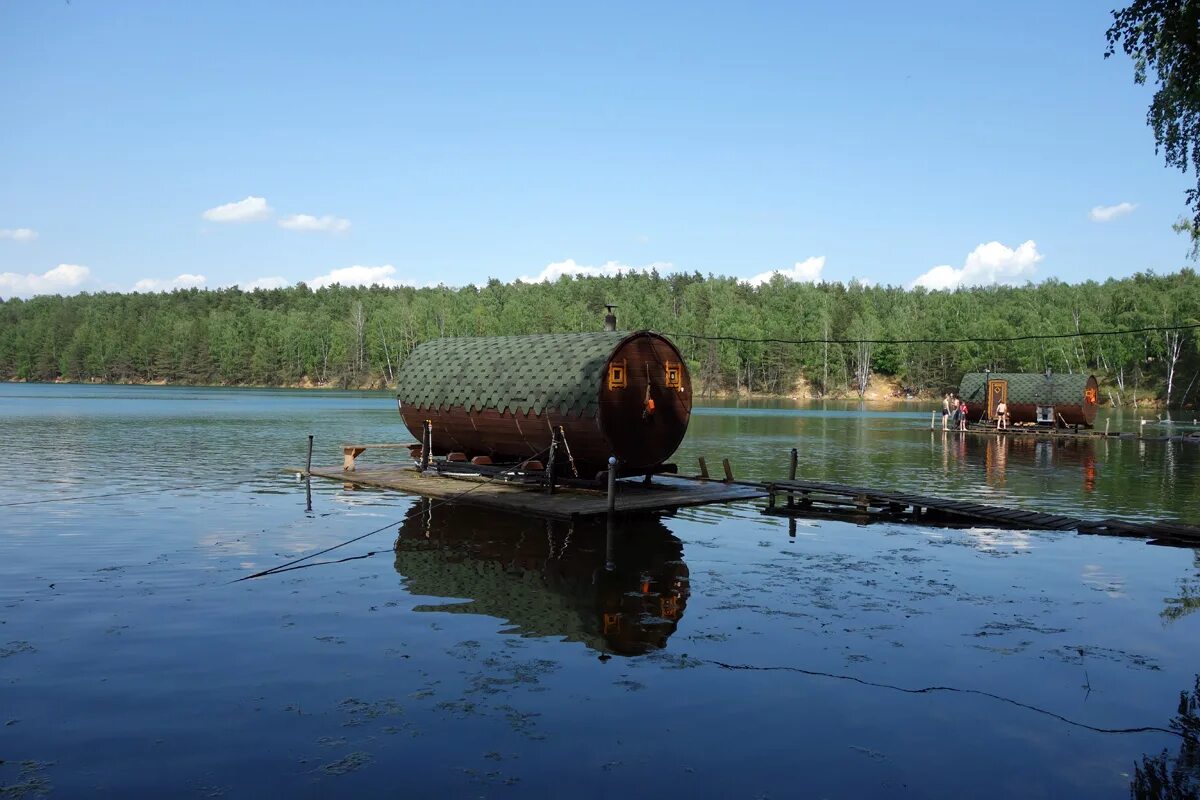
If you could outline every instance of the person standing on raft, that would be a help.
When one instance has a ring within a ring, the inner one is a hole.
[[[942,405],[941,416],[942,430],[944,431],[948,430],[948,425],[950,410],[951,393],[946,393],[943,398]]]

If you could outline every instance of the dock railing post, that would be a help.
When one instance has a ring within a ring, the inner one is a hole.
[[[546,468],[546,478],[548,493],[553,493],[555,487],[556,473],[556,454],[558,442],[558,437],[557,433],[552,431],[552,440],[550,445]]]
[[[614,551],[615,505],[617,459],[611,455],[608,460],[607,493],[606,555],[606,570],[611,571],[615,568]]]
[[[698,463],[700,471],[700,480],[709,480],[709,475],[706,460],[703,456],[698,456]]]
[[[734,478],[730,461],[727,457],[722,460],[723,469],[725,476],[724,481],[728,483],[733,482]]]
[[[429,468],[431,457],[432,435],[432,420],[425,420],[423,435],[422,448],[421,473],[425,472]]]
[[[798,449],[794,447],[790,449],[790,456],[788,478],[789,482],[794,482],[796,479],[798,459]],[[794,491],[789,488],[787,493],[788,497],[787,504],[789,508],[794,507]]]
[[[306,510],[312,512],[311,479],[311,467],[313,444],[314,436],[310,433],[307,437],[307,453],[305,474],[306,482]]]

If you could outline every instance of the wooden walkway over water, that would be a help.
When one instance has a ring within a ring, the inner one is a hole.
[[[753,484],[766,490],[768,498],[766,513],[802,516],[815,510],[905,519],[916,522],[932,520],[991,525],[1006,528],[1075,531],[1090,534],[1145,537],[1156,543],[1200,546],[1200,527],[1174,521],[1139,522],[1112,518],[1097,520],[922,495],[905,491],[893,491],[808,480],[788,480]]]

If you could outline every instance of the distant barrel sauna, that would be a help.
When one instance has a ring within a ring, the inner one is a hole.
[[[686,434],[692,403],[692,386],[684,360],[675,345],[662,335],[650,331],[600,332],[519,336],[444,338],[426,342],[414,350],[399,372],[397,398],[402,420],[414,437],[421,441],[424,421],[432,421],[432,454],[459,452],[469,458],[486,457],[500,463],[545,456],[555,431],[560,427],[580,477],[590,479],[607,468],[608,457],[616,456],[623,472],[652,472],[672,455]]]
[[[1002,401],[1006,403],[1010,421],[1016,423],[1092,427],[1096,418],[1099,400],[1097,379],[1093,375],[1045,373],[969,373],[963,376],[957,393],[968,405],[968,418],[972,421],[996,419],[996,407]]]

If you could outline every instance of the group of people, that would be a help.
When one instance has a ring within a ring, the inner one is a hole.
[[[942,429],[947,430],[951,429],[963,431],[967,430],[967,418],[968,408],[966,402],[952,393],[948,393],[943,397],[942,418]]]
[[[963,431],[967,430],[968,407],[965,401],[952,393],[948,393],[943,397],[942,416],[942,430],[948,430],[952,429]],[[997,429],[1008,429],[1009,415],[1006,402],[1002,399],[996,404],[994,417]]]

